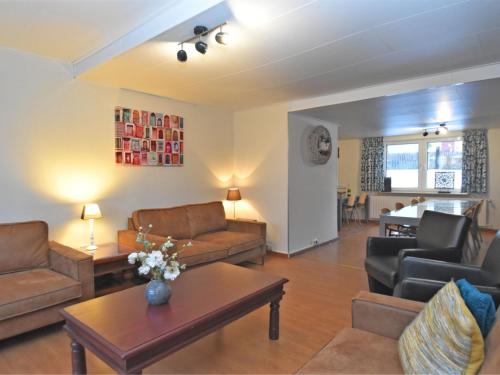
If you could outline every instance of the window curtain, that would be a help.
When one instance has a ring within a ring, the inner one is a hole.
[[[365,138],[362,140],[361,167],[361,191],[383,191],[384,187],[384,144],[383,137],[374,137],[370,138]]]
[[[464,131],[463,142],[462,182],[462,192],[467,193],[487,193],[488,150],[487,131],[486,129],[473,129]]]

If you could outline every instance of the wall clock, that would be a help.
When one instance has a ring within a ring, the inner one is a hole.
[[[319,125],[311,129],[308,136],[308,146],[309,156],[312,163],[317,164],[326,164],[331,157],[332,149],[332,143],[331,136],[329,131],[326,127]]]

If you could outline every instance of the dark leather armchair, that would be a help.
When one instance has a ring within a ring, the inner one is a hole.
[[[457,280],[465,277],[469,282],[475,285],[481,291],[491,294],[498,308],[500,304],[500,231],[498,231],[488,249],[484,260],[481,266],[465,265],[433,260],[415,258],[411,257],[405,258],[400,267],[400,281],[395,289],[394,294],[399,297],[426,302],[446,283],[453,279]]]
[[[462,257],[462,251],[470,225],[470,219],[463,216],[453,215],[431,211],[424,211],[417,230],[416,238],[401,238],[369,237],[367,241],[367,252],[365,262],[365,267],[368,277],[370,292],[391,295],[398,281],[398,273],[402,260],[408,256],[454,262],[460,262]]]

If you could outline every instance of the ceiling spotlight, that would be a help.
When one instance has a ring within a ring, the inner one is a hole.
[[[195,48],[199,53],[204,54],[206,53],[208,45],[204,42],[200,40],[195,44]]]
[[[181,48],[177,53],[177,58],[179,62],[186,62],[188,57],[186,52],[183,48],[183,44],[181,44]]]
[[[215,40],[220,44],[227,45],[229,41],[229,34],[222,31],[222,27],[221,25],[220,30],[215,36]]]
[[[425,137],[427,137],[429,134],[427,130],[423,130],[425,131],[421,134]]]
[[[203,36],[207,34],[208,32],[208,28],[204,26],[198,25],[199,26],[195,26],[194,30],[194,34],[197,35],[203,35]]]
[[[435,135],[439,135],[440,134],[440,130],[438,129],[435,130]]]

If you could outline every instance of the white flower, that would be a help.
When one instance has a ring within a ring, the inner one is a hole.
[[[142,259],[147,256],[147,253],[143,251],[141,251],[138,253],[138,257],[141,259]]]
[[[138,256],[139,255],[135,252],[134,252],[130,254],[129,254],[128,258],[128,262],[131,264],[135,264],[137,260]]]
[[[138,273],[142,275],[148,275],[150,271],[150,267],[146,265],[142,265],[142,266],[138,268]]]
[[[174,280],[179,276],[180,272],[178,268],[167,267],[167,268],[164,273],[164,275],[163,275],[166,280]]]

